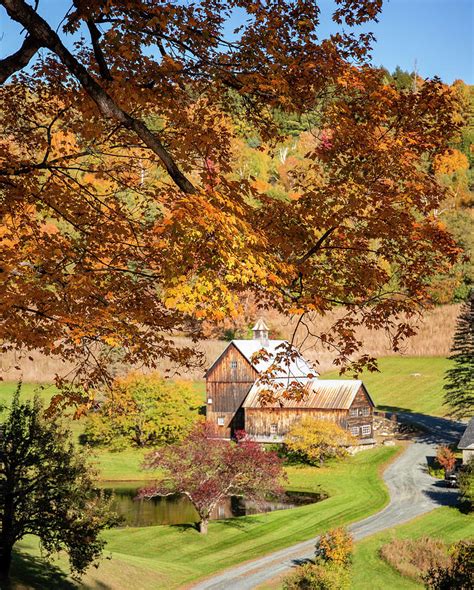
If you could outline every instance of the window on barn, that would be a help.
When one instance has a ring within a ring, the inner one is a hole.
[[[364,407],[359,410],[359,415],[364,416],[369,416],[370,412],[368,407]]]
[[[224,426],[225,424],[225,418],[223,417],[218,417],[217,420],[217,424],[220,426]]]
[[[272,434],[276,434],[278,429],[277,428],[277,424],[274,423],[270,425],[270,433]]]
[[[350,408],[349,412],[349,416],[353,417],[358,415],[358,409],[356,408]]]
[[[350,431],[353,436],[358,436],[359,434],[359,427],[357,426],[353,427],[351,427]]]
[[[230,363],[230,367],[234,369],[237,368],[237,362],[236,360],[232,360]]]
[[[207,400],[207,401],[208,404],[212,404],[212,400],[213,401],[211,397],[210,396]]]
[[[370,435],[371,433],[371,426],[369,425],[363,425],[362,428],[362,435]]]

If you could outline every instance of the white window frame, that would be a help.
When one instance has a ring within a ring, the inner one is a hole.
[[[364,437],[366,435],[370,435],[372,430],[371,425],[363,425],[361,428],[361,433]]]
[[[212,397],[208,397],[207,400],[207,402],[209,405],[213,403]]]
[[[217,419],[217,425],[220,426],[225,426],[225,417],[221,416],[220,415]]]
[[[359,434],[359,426],[354,426],[350,428],[350,433],[354,436],[358,436]]]
[[[366,417],[370,415],[370,411],[369,407],[364,407],[360,409],[360,416],[362,416]]]
[[[352,417],[357,417],[358,415],[358,409],[356,408],[350,408],[349,411],[349,416]]]
[[[237,368],[238,364],[237,360],[231,360],[230,363],[230,367],[231,369],[235,369]]]
[[[278,432],[278,425],[276,423],[272,423],[270,426],[270,433],[273,434],[277,434]]]

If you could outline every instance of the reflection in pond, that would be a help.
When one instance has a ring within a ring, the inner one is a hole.
[[[122,518],[121,526],[137,526],[170,525],[193,523],[199,520],[197,513],[188,499],[184,496],[179,495],[149,499],[135,499],[140,487],[123,485],[118,482],[103,487],[114,491],[113,508]],[[221,519],[286,509],[317,502],[325,498],[324,494],[288,492],[282,498],[257,503],[238,497],[228,497],[215,508],[210,519]]]

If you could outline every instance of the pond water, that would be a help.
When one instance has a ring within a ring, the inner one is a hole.
[[[113,509],[118,513],[122,520],[120,526],[136,526],[175,525],[198,522],[199,518],[194,508],[188,499],[184,496],[179,495],[149,499],[135,499],[141,486],[122,484],[115,482],[104,486],[104,488],[113,492]],[[287,492],[282,498],[257,503],[238,497],[228,497],[217,506],[211,515],[211,519],[216,520],[286,509],[317,502],[325,498],[324,494],[301,492]]]

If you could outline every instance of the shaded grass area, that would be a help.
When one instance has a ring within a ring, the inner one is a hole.
[[[406,524],[388,530],[368,538],[356,544],[352,573],[352,590],[367,590],[367,572],[370,572],[370,589],[375,590],[385,590],[389,588],[396,590],[412,590],[425,588],[422,584],[402,576],[386,562],[380,558],[379,553],[381,546],[396,538],[403,539],[407,538],[414,539],[426,536],[438,538],[447,543],[452,543],[461,539],[474,538],[474,516],[462,514],[457,508],[441,507]]]
[[[364,382],[378,409],[389,411],[401,411],[416,412],[436,416],[444,416],[447,412],[447,407],[443,405],[443,387],[445,374],[451,363],[448,359],[441,357],[386,357],[379,359],[379,373],[364,372],[360,377]],[[337,371],[322,374],[321,379],[351,378],[351,376],[343,377],[339,376]]]
[[[91,569],[83,581],[82,588],[99,589],[128,590],[132,579],[134,589],[173,589],[233,565],[279,549],[309,538],[332,527],[358,520],[382,508],[388,500],[388,493],[379,476],[381,468],[401,449],[383,447],[360,453],[343,461],[321,468],[302,466],[288,467],[289,489],[317,492],[323,490],[329,492],[331,497],[319,503],[286,510],[210,523],[208,536],[201,536],[192,525],[114,529],[106,532],[107,552],[112,554],[112,561],[104,560],[98,569]],[[17,546],[24,561],[38,556],[38,550],[34,538],[28,538]],[[25,582],[22,572],[15,567],[14,572],[17,581]],[[30,581],[32,588],[56,587],[60,588],[69,586],[36,585]],[[65,559],[60,559],[57,565],[63,570],[66,565]]]

